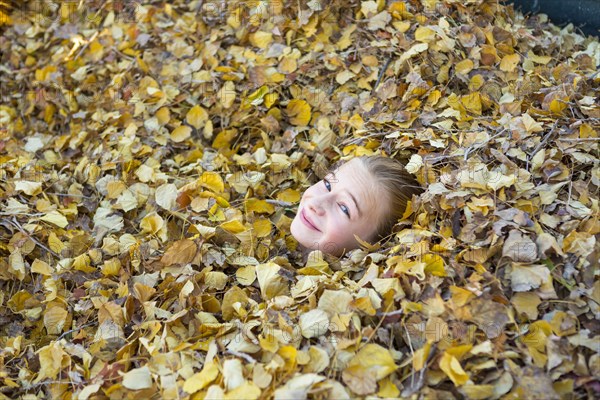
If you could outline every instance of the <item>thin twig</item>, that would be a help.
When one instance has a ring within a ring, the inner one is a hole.
[[[18,230],[29,238],[35,243],[39,246],[58,258],[60,258],[60,256],[56,253],[44,245],[40,242],[33,236],[26,232],[18,222],[14,216],[12,220],[8,219],[7,220],[7,221],[15,226]]]
[[[466,150],[463,157],[464,161],[467,161],[468,156],[471,150],[477,149],[482,147],[506,131],[506,128],[503,128],[502,130],[484,142],[475,144],[466,149]]]
[[[571,142],[582,141],[596,141],[600,140],[600,138],[559,138],[556,140],[561,141],[567,141]]]
[[[392,59],[391,55],[387,60],[379,74],[378,78],[371,92],[371,95],[373,95],[377,88],[380,82]]]
[[[529,162],[546,143],[552,135],[556,128],[558,123],[558,120],[556,120],[555,123],[551,129],[546,135],[543,139],[529,155],[528,160]]]
[[[266,199],[265,201],[270,204],[283,207],[291,207],[294,205],[291,203],[287,202],[278,200],[270,199]]]
[[[45,215],[45,213],[12,213],[0,212],[0,216],[14,217],[16,215],[31,217],[36,217]]]
[[[88,326],[90,326],[96,324],[96,322],[92,322],[83,325],[77,328],[67,331],[60,335],[57,339],[57,341],[61,340],[62,338],[69,334],[80,330]]]
[[[257,361],[250,356],[244,353],[239,352],[232,350],[226,350],[226,354],[227,353],[234,355],[234,356],[242,358],[249,362],[253,364]]]
[[[92,199],[92,197],[90,196],[81,195],[64,193],[48,192],[46,192],[46,194],[59,196],[68,197],[75,197],[88,199]]]
[[[78,59],[85,50],[86,50],[90,43],[94,41],[99,34],[99,31],[96,31],[86,42],[80,49],[78,53],[75,58],[76,59]],[[103,9],[106,6],[102,6]]]
[[[376,313],[376,316],[381,316],[386,317],[399,315],[403,314],[403,310],[401,309],[399,310],[398,310],[390,312],[380,312]]]

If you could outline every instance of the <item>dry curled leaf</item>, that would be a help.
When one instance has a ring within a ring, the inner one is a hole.
[[[600,252],[598,137],[600,112],[597,93],[600,50],[597,38],[580,36],[571,26],[559,28],[535,13],[524,18],[509,5],[491,1],[301,2],[173,2],[47,2],[40,8],[33,2],[0,1],[2,103],[0,107],[0,378],[5,398],[51,397],[56,398],[363,398],[470,398],[474,399],[598,397],[600,281],[594,271]],[[326,253],[331,244],[307,253],[290,233],[290,225],[305,192],[341,161],[380,154],[400,160],[425,193],[408,197],[406,209],[385,241],[366,243],[338,258]]]

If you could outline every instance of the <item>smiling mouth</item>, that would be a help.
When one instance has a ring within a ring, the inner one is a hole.
[[[304,209],[303,209],[300,214],[301,219],[303,223],[307,226],[312,229],[320,232],[320,230],[313,224],[307,219]]]

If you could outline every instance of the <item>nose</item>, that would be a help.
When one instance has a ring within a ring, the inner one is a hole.
[[[308,209],[313,212],[317,215],[320,215],[318,216],[325,214],[325,210],[320,206],[318,201],[314,201],[314,200],[307,204],[308,205]]]
[[[324,215],[325,211],[323,207],[323,203],[318,199],[317,198],[313,198],[307,203],[307,207],[310,211],[319,216],[320,216]]]

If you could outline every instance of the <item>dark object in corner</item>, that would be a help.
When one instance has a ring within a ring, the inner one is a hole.
[[[533,13],[543,13],[547,15],[552,22],[560,26],[564,26],[570,22],[581,29],[586,35],[600,36],[600,0],[516,0],[512,1],[503,1],[506,3],[513,3],[515,10],[521,10],[524,14]]]

